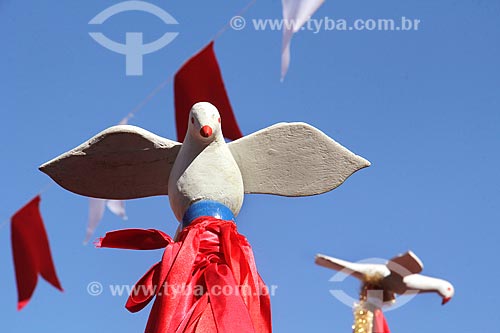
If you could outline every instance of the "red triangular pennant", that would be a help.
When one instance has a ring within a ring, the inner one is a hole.
[[[221,116],[223,135],[230,140],[235,140],[241,138],[242,134],[237,124],[223,81],[220,69],[213,48],[214,42],[212,41],[203,49],[184,64],[175,75],[174,84],[174,93],[177,136],[179,142],[182,142],[186,133],[190,110],[193,105],[198,102],[210,102],[218,109]]]
[[[29,301],[36,287],[39,274],[48,282],[61,291],[63,290],[57,276],[51,255],[50,248],[46,232],[41,215],[39,210],[40,196],[37,196],[12,216],[11,221],[11,236],[13,256],[14,261],[18,294],[18,310],[21,310]]]

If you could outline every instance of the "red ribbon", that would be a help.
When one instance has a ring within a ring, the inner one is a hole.
[[[390,330],[388,326],[387,322],[383,313],[381,309],[376,309],[374,313],[374,324],[373,333],[390,333]]]
[[[47,235],[39,209],[39,204],[41,199],[38,195],[11,217],[11,237],[13,257],[14,261],[18,294],[18,310],[21,310],[29,302],[37,284],[39,274],[48,282],[61,291],[63,290],[57,276],[51,254]]]
[[[106,234],[99,244],[103,247],[108,247],[134,249],[166,247],[161,261],[156,264],[136,283],[126,305],[127,309],[132,312],[140,311],[156,296],[149,318],[145,332],[150,333],[230,332],[247,333],[271,333],[270,301],[268,292],[256,268],[251,247],[245,237],[238,233],[234,222],[221,220],[211,217],[200,217],[195,220],[178,235],[178,241],[174,241],[158,230],[122,230]]]
[[[198,53],[188,60],[179,70],[176,74],[174,80],[174,91],[175,113],[178,142],[183,142],[187,129],[189,112],[192,106],[198,102],[210,102],[218,109],[221,117],[223,132],[225,137],[231,140],[235,140],[241,138],[242,134],[236,121],[224,84],[219,66],[213,48],[215,42],[212,41]]]

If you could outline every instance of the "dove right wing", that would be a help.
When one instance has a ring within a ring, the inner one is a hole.
[[[388,261],[387,266],[391,272],[393,272],[403,277],[412,274],[416,274],[420,273],[423,269],[423,262],[411,251],[409,251],[393,258]]]
[[[368,161],[361,157],[354,154],[317,129],[305,123],[279,123],[239,139],[228,144],[230,150],[235,159],[242,174],[245,193],[252,193],[271,194],[294,197],[315,195],[330,191],[342,184],[347,178],[355,172],[370,165]]]
[[[129,125],[118,125],[105,130],[79,146],[42,165],[40,170],[50,176],[53,180],[64,188],[75,193],[86,196],[107,199],[130,199],[158,195],[167,195],[169,174],[182,144],[161,137],[138,127]]]

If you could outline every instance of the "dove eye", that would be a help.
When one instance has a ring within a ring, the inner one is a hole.
[[[194,117],[191,117],[191,123],[194,124]]]
[[[451,287],[448,287],[447,290],[450,291],[451,291]]]
[[[221,122],[221,118],[219,116],[218,121],[220,124]]]

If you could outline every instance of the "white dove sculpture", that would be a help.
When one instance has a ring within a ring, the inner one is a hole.
[[[106,129],[81,145],[42,165],[40,169],[65,189],[85,196],[108,199],[130,199],[158,195],[169,195],[170,204],[178,220],[187,224],[185,213],[192,204],[201,201],[209,201],[223,204],[236,217],[242,205],[244,193],[258,193],[297,197],[315,195],[332,190],[344,182],[352,173],[370,165],[368,161],[343,147],[315,128],[305,123],[280,123],[226,144],[221,130],[219,113],[211,103],[201,102],[193,105],[190,115],[187,133],[183,144],[163,138],[138,127],[127,125],[119,125]]]
[[[439,294],[442,298],[442,305],[446,304],[454,295],[454,287],[450,282],[440,279],[419,274],[423,269],[422,262],[413,252],[410,251],[391,259],[385,264],[355,263],[320,254],[316,255],[315,261],[318,265],[352,275],[360,280],[370,288],[378,289],[384,291],[384,302],[389,302],[394,300],[394,294],[399,294],[424,293],[431,292]]]
[[[143,250],[165,248],[162,260],[151,268],[138,283],[141,287],[145,284],[160,292],[159,286],[183,285],[191,292],[178,295],[158,292],[154,295],[131,295],[126,306],[131,312],[139,311],[154,297],[156,298],[146,328],[147,333],[196,332],[204,333],[221,332],[268,333],[272,331],[269,293],[263,292],[266,288],[256,269],[251,247],[246,239],[237,232],[234,220],[240,211],[245,193],[258,193],[297,197],[320,194],[332,190],[340,185],[354,172],[370,165],[368,161],[354,154],[315,128],[304,123],[280,123],[229,143],[224,140],[219,112],[211,103],[201,102],[194,105],[190,111],[188,128],[183,144],[169,140],[137,127],[122,125],[109,128],[79,146],[39,167],[64,188],[82,195],[106,199],[130,199],[158,195],[168,195],[173,212],[180,223],[175,240],[157,230],[132,229],[109,232],[97,244],[101,247],[139,249]],[[222,295],[212,287],[223,287],[227,290],[250,290],[250,295]],[[204,290],[203,294],[194,297],[196,290]]]

